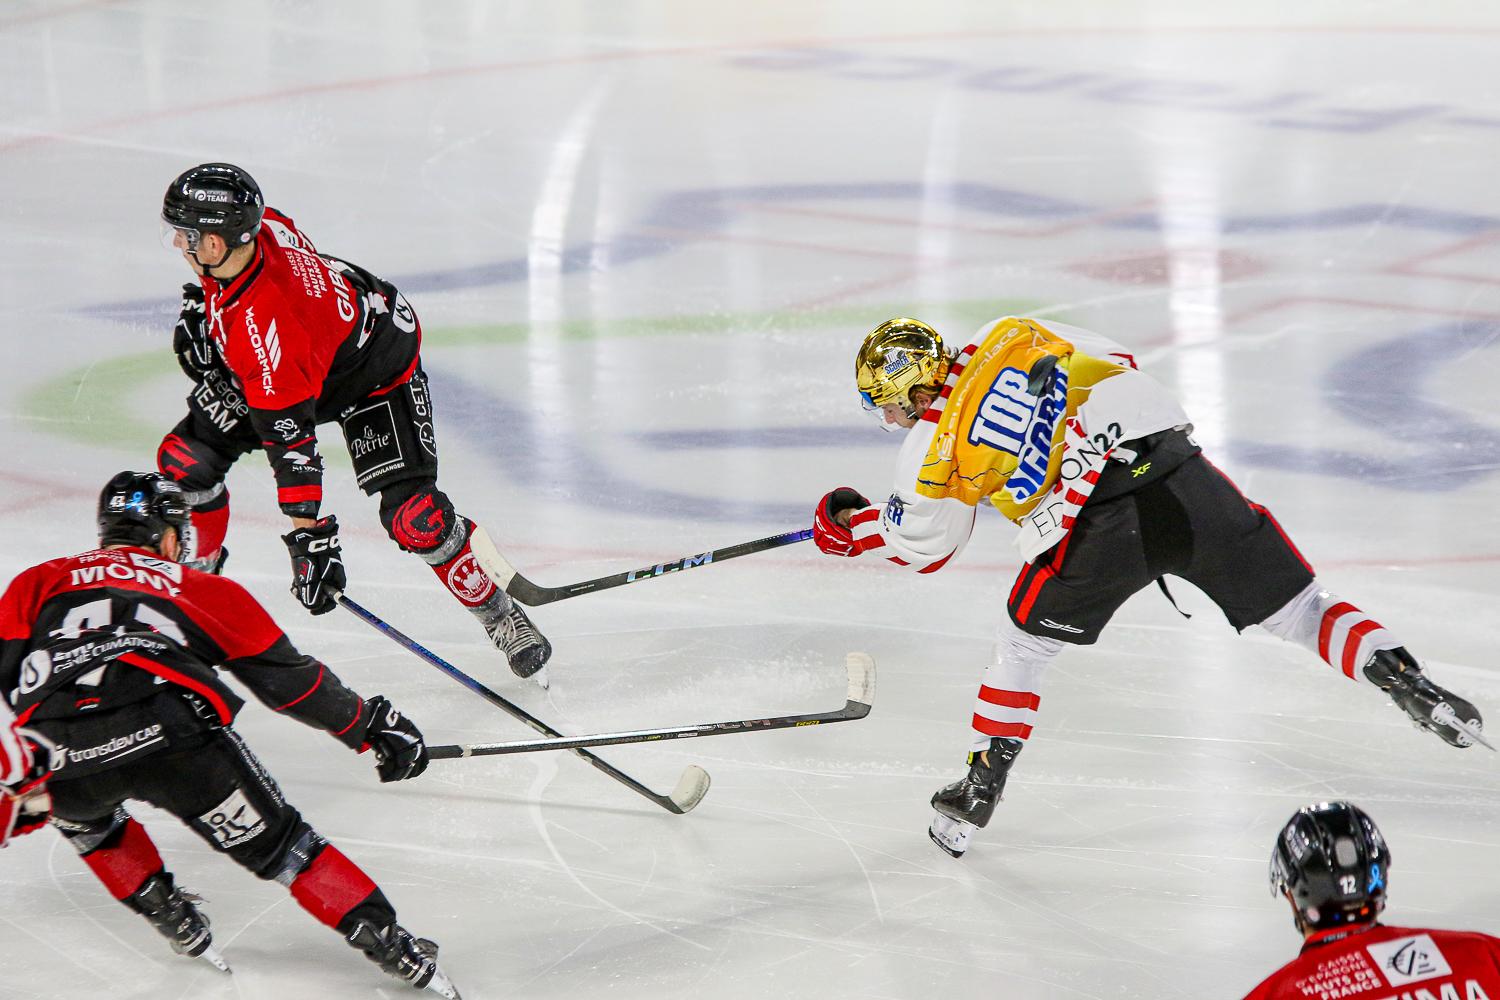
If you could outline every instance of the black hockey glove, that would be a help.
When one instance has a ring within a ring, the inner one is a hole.
[[[181,311],[173,332],[173,348],[177,355],[178,362],[185,374],[196,383],[201,383],[216,366],[217,360],[215,349],[207,330],[204,294],[201,285],[193,283],[183,285]]]
[[[335,608],[337,595],[344,590],[347,580],[341,557],[337,520],[333,515],[327,515],[310,527],[297,528],[282,537],[290,553],[293,573],[291,591],[301,604],[315,615],[327,613]]]
[[[429,759],[423,736],[413,723],[398,712],[385,697],[377,695],[367,700],[365,706],[370,717],[364,736],[365,745],[374,750],[377,758],[377,770],[381,782],[392,782],[416,777],[425,771]]]

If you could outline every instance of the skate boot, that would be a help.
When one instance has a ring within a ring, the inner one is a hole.
[[[543,670],[552,652],[550,643],[536,628],[517,601],[508,600],[506,610],[488,621],[485,628],[495,646],[505,654],[513,673],[522,678],[529,678]],[[545,674],[537,678],[539,683],[546,688]]]
[[[449,1000],[461,1000],[460,994],[437,964],[438,945],[432,941],[415,937],[398,924],[391,923],[382,927],[368,920],[361,919],[356,921],[346,939],[390,975],[407,982],[417,989],[425,989]]]
[[[166,938],[176,953],[193,958],[201,957],[223,971],[229,971],[228,965],[212,946],[212,936],[208,918],[196,907],[203,899],[175,887],[170,873],[160,872],[150,877],[135,893],[123,900],[127,906],[144,916]]]
[[[969,839],[974,830],[986,826],[1002,796],[1008,773],[1024,744],[1021,740],[996,737],[991,739],[989,749],[983,753],[971,752],[969,756],[970,772],[963,778],[941,789],[933,795],[931,803],[936,813],[929,830],[929,836],[937,846],[954,858],[961,857],[966,851]]]
[[[1431,731],[1453,747],[1467,748],[1477,741],[1489,745],[1479,734],[1483,726],[1481,714],[1473,704],[1436,685],[1422,671],[1416,660],[1402,646],[1393,649],[1376,651],[1363,668],[1365,676],[1378,687],[1387,692],[1395,703],[1409,716],[1418,728]]]

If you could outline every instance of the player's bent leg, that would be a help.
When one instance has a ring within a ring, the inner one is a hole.
[[[1008,619],[1002,623],[976,699],[972,722],[973,736],[966,775],[936,792],[930,801],[936,813],[928,833],[935,844],[955,858],[963,855],[973,830],[987,826],[1001,797],[1011,768],[1032,732],[1040,702],[1040,680],[1047,666],[1066,645],[1059,640],[1026,634]]]
[[[431,990],[442,996],[455,998],[459,995],[437,964],[438,945],[428,940],[417,938],[398,924],[394,909],[376,883],[343,853],[302,822],[297,840],[284,856],[276,872],[269,876],[287,887],[295,900],[316,920],[334,929],[387,973],[418,988]]]
[[[551,645],[520,607],[486,574],[472,553],[471,539],[474,523],[456,512],[447,496],[430,480],[405,480],[386,487],[381,494],[381,519],[394,542],[426,561],[445,588],[481,622],[494,645],[504,653],[513,672],[522,677],[530,677],[542,670],[551,654]]]
[[[1386,692],[1419,728],[1430,730],[1452,746],[1467,747],[1473,744],[1472,734],[1482,730],[1482,715],[1472,703],[1435,684],[1395,636],[1358,608],[1312,581],[1287,603],[1259,623],[1266,631],[1315,653],[1337,671],[1358,683],[1368,683]]]
[[[177,887],[145,829],[119,806],[110,815],[79,821],[54,814],[52,822],[114,898],[141,915],[166,938],[175,952],[190,957],[211,955],[212,937],[208,919],[197,907],[201,899]],[[220,958],[214,964],[227,969]]]
[[[940,789],[931,800],[936,814],[928,833],[939,847],[956,858],[962,855],[974,830],[987,825],[1002,795],[1010,770],[1031,734],[1040,701],[1040,679],[1047,665],[1067,644],[1091,645],[1123,602],[1155,578],[1142,546],[1141,516],[1135,496],[1127,495],[1084,508],[1067,537],[1021,569],[1007,600],[1007,616],[998,629],[993,655],[976,698],[966,776]]]
[[[142,797],[178,816],[211,846],[260,878],[283,885],[308,913],[369,955],[386,971],[411,984],[450,997],[458,996],[436,965],[436,945],[424,952],[418,941],[397,925],[395,911],[376,883],[342,853],[317,834],[286,798],[257,757],[233,729],[222,729],[192,752],[194,787],[184,788],[174,755],[159,758],[150,786],[142,789]],[[372,927],[390,947],[376,955],[364,946]]]

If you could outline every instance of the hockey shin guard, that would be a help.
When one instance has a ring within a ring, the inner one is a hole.
[[[1343,675],[1360,684],[1372,683],[1363,670],[1377,651],[1402,647],[1400,640],[1364,612],[1321,587],[1315,580],[1289,602],[1260,623],[1262,628],[1280,638],[1310,650]]]
[[[483,570],[473,555],[470,537],[475,524],[456,512],[446,494],[431,487],[414,492],[396,506],[383,498],[382,515],[387,521],[391,537],[405,550],[415,553],[428,564],[444,587],[468,610],[487,624],[495,620],[508,609],[510,601]]]
[[[1031,735],[1040,701],[1039,693],[1041,677],[1049,663],[1066,646],[1062,641],[1025,634],[1007,618],[999,626],[991,662],[986,668],[976,700],[972,723],[972,752],[988,751],[992,739],[996,737],[1025,741]]]
[[[83,860],[114,898],[125,902],[153,876],[163,872],[164,864],[153,842],[143,827],[132,818],[126,817],[122,823],[118,823],[95,847],[89,847],[89,837],[68,837],[79,850]]]
[[[345,934],[356,918],[371,919],[382,924],[395,921],[395,913],[379,888],[369,876],[331,844],[325,844],[307,866],[291,880],[289,888],[294,900],[320,922]]]

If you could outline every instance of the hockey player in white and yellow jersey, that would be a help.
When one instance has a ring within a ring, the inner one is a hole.
[[[935,330],[917,320],[896,317],[868,334],[856,355],[856,379],[863,404],[887,430],[906,430],[893,489],[883,506],[874,506],[850,486],[835,489],[821,499],[814,516],[815,541],[824,553],[848,557],[872,555],[925,575],[941,569],[961,552],[973,528],[978,503],[989,502],[1019,527],[1016,545],[1025,562],[1009,594],[1008,609],[976,699],[968,775],[934,794],[931,839],[955,858],[963,854],[973,830],[988,824],[1011,767],[1031,734],[1040,702],[1040,675],[1065,644],[1092,644],[1125,599],[1168,573],[1188,580],[1214,600],[1237,631],[1255,625],[1312,650],[1348,678],[1383,689],[1419,725],[1459,748],[1481,740],[1481,716],[1472,704],[1433,684],[1395,637],[1363,612],[1320,587],[1311,568],[1265,508],[1251,502],[1199,452],[1186,414],[1164,386],[1139,370],[1126,348],[1088,330],[1050,321],[1007,316],[984,325],[965,349],[953,355]]]

